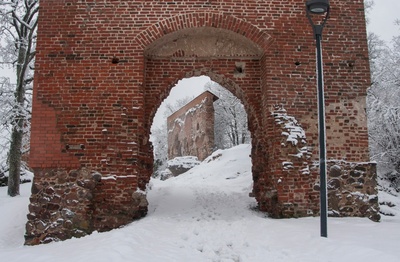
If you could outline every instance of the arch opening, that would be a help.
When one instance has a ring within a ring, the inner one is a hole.
[[[240,204],[244,201],[255,207],[255,199],[250,197],[252,180],[250,155],[251,147],[250,133],[247,127],[247,115],[241,102],[229,91],[208,77],[202,76],[180,80],[171,90],[170,95],[162,103],[155,116],[151,130],[151,142],[153,143],[155,171],[152,176],[151,186],[157,192],[164,190],[168,191],[168,187],[173,187],[174,183],[178,183],[187,189],[197,190],[196,183],[201,184],[201,196],[192,196],[189,191],[179,189],[168,194],[168,198],[173,194],[176,208],[164,212],[168,212],[168,216],[172,216],[178,211],[179,205],[187,205],[186,200],[199,201],[211,198],[203,194],[221,195],[220,189],[238,185],[239,179],[243,190],[240,194],[235,194],[235,200],[238,196],[241,202],[236,205],[234,199],[227,209],[239,210],[241,208],[249,208],[248,204],[244,206]],[[151,190],[148,194],[150,212],[158,212],[157,208],[161,205],[171,205],[167,199],[158,199]],[[199,133],[208,133],[204,135],[214,143],[212,149],[203,162],[197,153],[208,144]],[[215,165],[220,161],[226,161],[222,155],[228,155],[234,152],[238,154],[232,157],[229,170],[224,166]],[[190,126],[192,139],[184,135],[179,137],[174,130],[184,134],[183,127]],[[178,157],[169,158],[165,145],[176,147],[175,152]],[[184,145],[188,143],[197,150],[185,155]],[[222,120],[223,114],[231,122],[219,123],[210,120],[211,117],[217,121]],[[214,164],[211,176],[203,176],[207,169]],[[167,182],[159,182],[180,175],[184,176],[178,180],[175,179]],[[185,181],[189,176],[193,179],[189,185],[185,185]],[[213,107],[212,116],[209,115],[210,101]],[[216,209],[221,207],[214,201]],[[214,126],[210,135],[210,125]],[[171,128],[170,121],[176,126]],[[240,134],[240,139],[234,137]],[[172,134],[171,139],[166,137]],[[193,153],[196,158],[193,162]],[[189,170],[196,166],[194,171]],[[233,169],[236,163],[237,169]],[[167,114],[171,116],[166,119]],[[212,91],[212,95],[207,93]],[[164,123],[159,123],[160,119]],[[220,134],[225,133],[225,137]],[[204,171],[199,171],[202,167]],[[197,207],[199,211],[202,207]],[[168,165],[164,164],[168,161]],[[197,167],[200,163],[201,167]],[[215,180],[214,184],[212,176]]]
[[[251,144],[251,135],[248,129],[247,113],[241,101],[228,90],[205,76],[184,79],[180,80],[171,90],[170,95],[163,101],[155,114],[151,128],[150,140],[153,144],[154,160],[155,169],[157,169],[152,177],[158,177],[161,173],[163,177],[171,175],[162,171],[166,169],[166,162],[176,157],[194,156],[201,162],[215,151],[221,149],[227,149],[242,144]]]

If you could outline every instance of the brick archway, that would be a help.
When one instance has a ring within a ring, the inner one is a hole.
[[[226,88],[242,101],[248,114],[249,121],[249,127],[254,143],[258,143],[259,139],[257,133],[262,124],[260,115],[261,101],[254,98],[261,95],[261,77],[260,62],[266,48],[273,42],[271,36],[248,23],[232,16],[226,16],[216,13],[189,13],[183,15],[179,15],[163,21],[149,27],[138,35],[136,41],[141,44],[144,50],[145,68],[144,88],[145,92],[145,104],[148,105],[146,119],[145,131],[149,133],[153,117],[161,102],[165,99],[173,85],[180,79],[195,76],[205,75]],[[229,46],[229,51],[215,48],[219,41],[221,47]],[[148,177],[143,177],[144,181],[138,184],[146,184]],[[211,42],[215,46],[201,46]],[[150,148],[143,151],[151,150]]]
[[[254,185],[254,194],[261,210],[266,211],[273,217],[295,217],[318,214],[317,146],[315,72],[315,50],[311,31],[304,13],[304,1],[206,1],[102,1],[42,0],[38,36],[31,139],[31,165],[35,174],[27,224],[26,244],[36,244],[86,235],[96,230],[105,231],[124,225],[146,214],[147,202],[144,190],[152,171],[153,162],[151,145],[148,141],[151,123],[156,110],[175,82],[182,78],[198,75],[208,75],[215,81],[226,87],[242,100],[249,116],[249,128],[252,134],[252,154]],[[334,11],[325,33],[328,41],[324,42],[328,154],[330,169],[330,204],[333,215],[376,216],[378,199],[371,197],[376,193],[375,166],[369,163],[367,125],[364,111],[366,90],[369,84],[368,53],[362,1],[355,1],[350,5],[343,6],[339,0],[331,0]]]
[[[135,40],[142,49],[145,49],[159,39],[168,34],[189,28],[199,28],[203,27],[218,28],[234,32],[247,38],[259,46],[263,49],[267,49],[272,42],[272,38],[269,34],[244,20],[232,15],[225,15],[219,12],[214,11],[208,12],[185,12],[181,14],[173,16],[152,25],[148,27],[135,37]]]

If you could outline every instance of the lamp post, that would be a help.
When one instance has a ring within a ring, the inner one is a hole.
[[[308,0],[306,3],[306,13],[309,21],[313,28],[314,36],[316,41],[317,83],[318,113],[319,141],[319,156],[320,178],[320,223],[321,237],[327,237],[327,189],[326,160],[326,145],[325,122],[325,108],[324,97],[323,74],[321,47],[322,31],[327,19],[329,18],[330,8],[329,0]],[[318,17],[324,14],[324,16],[321,22],[317,24],[313,22],[312,16]]]

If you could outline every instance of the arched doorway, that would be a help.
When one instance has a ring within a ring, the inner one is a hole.
[[[302,174],[299,170],[307,168],[309,161],[305,154],[300,156],[295,165],[288,155],[296,155],[299,149],[297,145],[282,146],[282,126],[277,125],[275,117],[271,115],[270,108],[265,108],[262,89],[267,88],[263,82],[263,57],[265,50],[248,38],[227,29],[210,27],[182,29],[163,35],[146,46],[144,54],[145,63],[144,90],[146,109],[146,129],[149,135],[149,129],[156,110],[176,82],[182,78],[204,75],[226,88],[242,101],[248,115],[249,130],[252,135],[252,154],[254,185],[253,193],[259,203],[260,209],[269,212],[272,217],[281,217],[302,216],[317,212],[315,203],[317,199],[313,191],[310,177],[303,177],[301,185],[297,189],[296,177]],[[297,193],[291,192],[290,188],[281,186],[279,181],[284,179]],[[281,168],[284,162],[292,163],[290,168]],[[140,184],[147,184],[150,175],[148,174]],[[302,147],[306,147],[306,141],[304,140]]]
[[[204,160],[217,150],[222,150],[243,144],[251,144],[251,134],[248,129],[248,117],[243,105],[240,100],[224,87],[213,81],[208,76],[201,76],[182,79],[172,88],[168,97],[162,102],[155,115],[151,128],[150,140],[153,146],[154,158],[154,169],[153,178],[158,178],[162,180],[178,174],[168,169],[168,162],[178,156],[177,161],[173,161],[169,164],[179,165],[180,158],[189,156],[193,159],[197,158],[200,162]],[[187,170],[185,168],[180,171]]]

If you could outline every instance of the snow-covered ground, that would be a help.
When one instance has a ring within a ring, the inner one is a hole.
[[[23,245],[23,237],[30,187],[29,183],[22,185],[20,197],[12,198],[6,197],[6,188],[0,188],[0,261],[44,262],[49,261],[65,262],[94,261],[139,261],[144,262],[191,261],[291,261],[302,262],[338,261],[389,262],[400,261],[400,216],[384,217],[380,223],[374,223],[367,219],[357,218],[328,218],[328,238],[320,238],[319,233],[319,218],[283,219],[279,220],[268,218],[265,214],[255,211],[256,201],[248,196],[252,181],[251,175],[250,146],[244,145],[229,150],[216,152],[213,156],[183,175],[164,181],[152,180],[148,194],[150,204],[148,216],[122,228],[105,233],[94,233],[87,237],[32,247]]]

